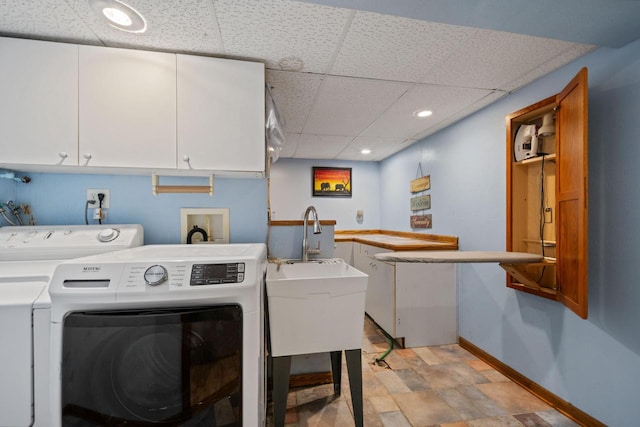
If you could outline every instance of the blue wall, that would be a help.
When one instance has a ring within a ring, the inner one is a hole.
[[[640,40],[620,49],[601,49],[539,80],[455,125],[440,132],[381,163],[382,202],[381,228],[408,230],[408,182],[413,179],[419,161],[424,172],[431,175],[433,233],[458,235],[462,250],[505,250],[506,174],[505,115],[559,92],[584,65],[589,70],[589,319],[583,320],[559,303],[506,288],[504,271],[492,264],[460,264],[458,268],[459,286],[459,334],[484,350],[572,404],[611,426],[637,426],[640,415],[637,390],[640,383],[640,289],[636,267],[640,244],[640,235],[637,231],[640,208],[640,168],[636,165],[640,157]]]
[[[265,179],[214,179],[214,196],[203,194],[166,194],[152,195],[151,176],[58,174],[27,174],[33,179],[29,184],[14,183],[6,180],[0,180],[0,203],[10,198],[17,202],[31,204],[37,225],[68,224],[84,224],[84,210],[87,189],[110,189],[110,207],[107,212],[106,223],[138,223],[144,226],[145,244],[161,244],[180,243],[180,208],[197,207],[230,208],[230,243],[266,242],[267,216],[267,188]],[[208,185],[208,178],[185,178],[161,177],[162,185]],[[7,225],[1,219],[0,224]]]
[[[317,209],[320,220],[336,220],[335,230],[376,229],[380,228],[380,189],[379,166],[378,162],[322,160],[281,159],[272,165],[271,176],[271,208],[274,213],[272,219],[279,220],[294,220],[301,219],[307,206],[314,205]],[[312,197],[311,190],[312,166],[348,167],[352,169],[352,182],[353,186],[352,197]],[[364,210],[363,220],[359,223],[356,217],[357,210]]]

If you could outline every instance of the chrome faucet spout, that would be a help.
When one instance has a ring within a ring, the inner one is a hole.
[[[319,221],[317,212],[314,206],[308,206],[304,214],[303,227],[302,257],[301,258],[303,262],[307,262],[309,259],[309,254],[319,254],[320,252],[319,243],[317,249],[310,249],[308,241],[308,222],[310,214],[313,218],[313,234],[319,234],[323,231]]]

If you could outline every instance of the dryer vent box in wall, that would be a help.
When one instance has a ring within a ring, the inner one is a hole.
[[[181,220],[181,243],[191,243],[195,244],[212,243],[229,244],[229,208],[180,208]]]

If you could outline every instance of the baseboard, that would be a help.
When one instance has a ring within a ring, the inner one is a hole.
[[[311,373],[290,375],[289,384],[290,389],[291,388],[313,386],[325,384],[329,384],[333,383],[333,378],[331,372],[318,372],[316,373]]]
[[[581,425],[591,427],[606,427],[606,425],[563,399],[552,393],[533,381],[529,379],[483,350],[462,337],[459,337],[459,345],[463,348],[491,366],[499,372],[511,380],[524,388],[557,410]]]

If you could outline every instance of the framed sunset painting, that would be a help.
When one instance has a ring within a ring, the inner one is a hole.
[[[352,197],[352,168],[312,167],[312,196],[345,197]]]

